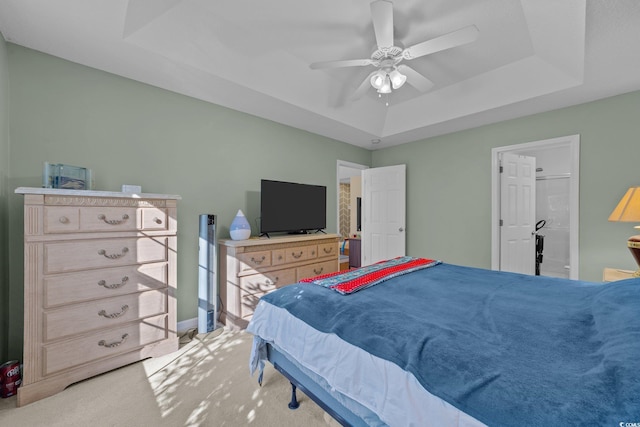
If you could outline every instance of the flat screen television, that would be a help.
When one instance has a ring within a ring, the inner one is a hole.
[[[260,231],[263,236],[269,233],[284,232],[292,234],[301,234],[326,228],[326,186],[304,184],[262,179],[261,186]]]

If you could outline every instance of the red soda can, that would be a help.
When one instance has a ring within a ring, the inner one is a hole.
[[[21,383],[20,365],[18,360],[12,360],[0,365],[0,397],[5,398],[15,395],[17,393],[17,389]]]

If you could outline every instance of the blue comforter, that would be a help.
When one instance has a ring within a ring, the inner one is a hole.
[[[323,287],[311,284],[297,284],[282,288],[263,297],[269,303],[283,308],[321,332],[332,333],[372,354],[392,362],[413,374],[426,390],[490,426],[618,426],[622,423],[640,423],[640,278],[604,284],[531,276],[444,264],[409,274],[353,294],[344,296]]]

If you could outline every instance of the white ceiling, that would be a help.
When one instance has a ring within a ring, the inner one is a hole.
[[[481,32],[476,42],[412,60],[409,65],[436,83],[430,91],[422,94],[408,84],[381,99],[373,88],[357,101],[349,98],[372,70],[372,66],[311,70],[309,64],[322,61],[369,58],[376,46],[368,0],[325,0],[321,1],[275,0],[0,0],[0,30],[7,41],[115,74],[369,149],[382,148],[640,89],[640,0],[398,0],[393,4],[396,46],[406,47],[473,24]]]

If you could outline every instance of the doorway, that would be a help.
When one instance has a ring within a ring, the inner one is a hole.
[[[347,240],[355,235],[359,235],[357,214],[358,200],[361,199],[361,174],[362,170],[368,169],[368,166],[341,160],[337,160],[337,226],[337,233],[340,237],[340,262],[341,270],[360,265],[360,261],[354,258],[359,252],[351,250]]]
[[[531,232],[541,244],[539,250],[527,255],[529,262],[534,263],[540,275],[578,279],[579,257],[578,223],[579,219],[579,134],[568,136],[496,148],[492,150],[492,269],[503,270],[501,263],[501,223],[502,218],[500,188],[501,181],[500,162],[505,153],[534,157],[536,166],[535,188],[536,192],[535,203],[530,214],[535,216],[536,220]]]
[[[343,242],[341,249],[341,264],[346,254],[345,249],[349,251],[349,267],[357,267],[387,259],[405,255],[406,245],[405,231],[406,215],[406,164],[374,168],[338,160],[337,167],[337,207],[337,228]],[[359,260],[354,259],[356,251],[352,252],[349,247],[352,242],[358,247]],[[345,227],[348,221],[349,227]]]
[[[369,168],[369,166],[338,160],[337,165],[337,231],[341,239],[352,237],[357,231],[357,212],[355,211],[358,197],[361,197],[361,188],[360,183],[361,175],[361,171]]]

